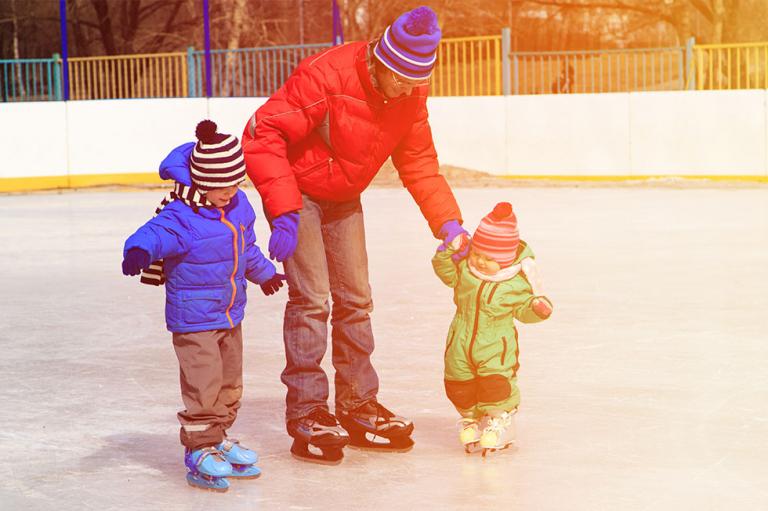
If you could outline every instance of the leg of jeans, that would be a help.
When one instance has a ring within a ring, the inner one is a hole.
[[[286,358],[286,366],[280,378],[287,387],[286,406],[286,421],[302,417],[318,406],[326,407],[329,393],[328,379],[320,364],[327,348],[327,323],[330,309],[328,300],[329,294],[328,272],[321,229],[322,210],[318,203],[303,195],[303,207],[300,213],[297,248],[294,254],[284,262],[288,285],[288,301],[286,305],[284,321],[284,339]]]
[[[219,401],[227,408],[227,416],[222,425],[223,431],[229,429],[235,421],[240,406],[243,393],[242,362],[242,337],[241,324],[238,324],[235,328],[223,331],[219,344],[223,367],[223,378],[221,390],[219,396]]]
[[[362,207],[359,200],[333,204],[326,209],[323,224],[323,232],[333,305],[331,318],[332,332],[332,358],[335,369],[335,393],[336,409],[350,409],[363,402],[376,396],[378,389],[378,377],[370,359],[374,346],[374,341],[369,313],[373,309],[368,273],[368,262],[366,248]]]
[[[221,426],[227,417],[227,408],[219,399],[223,380],[222,361],[219,346],[220,330],[189,333],[173,333],[174,348],[179,362],[181,392],[185,409],[177,414],[181,426],[180,435],[181,444],[192,450],[219,444],[223,439],[223,430]]]

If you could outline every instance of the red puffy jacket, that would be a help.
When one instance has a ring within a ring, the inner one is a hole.
[[[258,189],[268,214],[273,217],[302,208],[301,192],[318,199],[341,201],[355,199],[366,188],[390,154],[402,181],[414,198],[435,235],[446,220],[461,220],[460,210],[444,177],[438,174],[438,162],[432,139],[426,106],[427,86],[415,88],[410,96],[388,99],[373,88],[366,61],[368,42],[357,42],[331,48],[304,60],[281,88],[253,114],[243,133],[242,144],[248,175]]]

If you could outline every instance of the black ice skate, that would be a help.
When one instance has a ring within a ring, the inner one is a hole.
[[[397,416],[375,400],[371,399],[354,409],[340,411],[338,417],[342,426],[350,435],[350,447],[367,450],[390,452],[406,452],[412,449],[414,443],[410,436],[415,426],[410,420]]]
[[[343,447],[349,443],[349,437],[346,431],[340,427],[337,418],[324,408],[315,408],[307,416],[289,421],[287,425],[288,432],[294,439],[291,449],[292,456],[299,460],[323,464],[334,465],[341,463],[343,456]]]

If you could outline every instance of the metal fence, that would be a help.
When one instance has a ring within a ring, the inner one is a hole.
[[[436,96],[476,96],[480,95],[593,93],[695,89],[706,90],[768,88],[768,43],[717,45],[695,45],[692,39],[685,47],[584,51],[538,52],[510,52],[510,30],[504,29],[501,35],[443,39],[438,48],[437,63],[431,80],[431,95]],[[70,84],[69,97],[73,100],[170,97],[205,97],[205,52],[191,48],[186,52],[77,58],[68,59]],[[303,59],[330,46],[329,43],[211,51],[211,83],[213,97],[268,96],[278,89]],[[62,60],[56,54],[50,59],[0,60],[0,92],[2,101],[62,100]]]
[[[685,66],[686,58],[686,48],[673,48],[585,51],[542,52],[516,52],[511,54],[512,82],[512,94],[596,93],[671,90],[681,90],[685,88],[686,80]]]
[[[69,58],[68,63],[70,82],[70,100],[145,98],[188,97],[187,59],[185,53],[160,53],[158,54],[129,55],[102,57]]]
[[[462,96],[499,95],[503,94],[502,83],[502,36],[488,36],[482,37],[448,38],[442,40],[438,48],[437,59],[431,82],[430,95],[435,96]]]
[[[303,59],[332,45],[328,44],[313,44],[227,50],[211,50],[212,95],[216,97],[262,97],[269,96],[279,88]],[[205,52],[189,49],[187,56],[190,68],[189,79],[189,94],[192,98],[205,96]]]
[[[768,88],[768,43],[748,43],[744,44],[716,45],[698,45],[693,47],[696,85],[697,90],[718,90]]]
[[[60,73],[61,61],[55,56],[50,59],[34,59],[0,60],[0,92],[3,102],[60,100],[62,97],[61,92]]]

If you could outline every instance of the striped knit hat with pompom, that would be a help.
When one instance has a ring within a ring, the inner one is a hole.
[[[201,190],[209,190],[237,185],[245,180],[246,169],[240,143],[236,136],[217,133],[217,125],[209,120],[204,120],[197,125],[196,132],[197,141],[190,159],[191,177],[194,184]]]
[[[374,54],[382,64],[394,72],[406,78],[414,80],[423,80],[430,76],[435,65],[437,49],[441,38],[441,31],[439,27],[436,14],[428,7],[422,6],[401,15],[388,27],[374,49]]]
[[[501,202],[496,205],[493,211],[482,219],[471,240],[471,246],[473,250],[495,260],[503,268],[513,265],[517,257],[519,242],[519,235],[516,217],[509,202]]]

